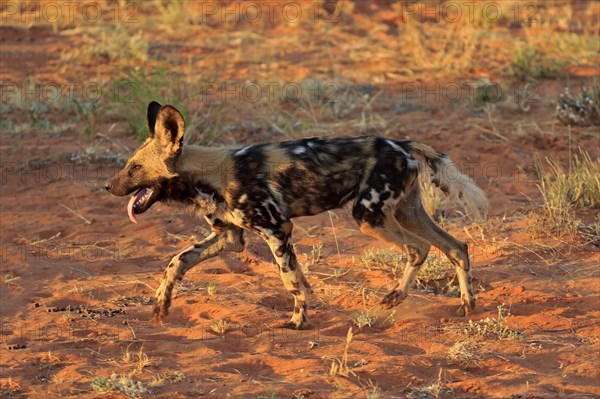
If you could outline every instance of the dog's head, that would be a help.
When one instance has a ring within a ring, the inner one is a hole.
[[[162,106],[158,103],[153,101],[148,106],[147,112],[148,138],[134,153],[129,159],[122,170],[105,184],[105,189],[112,194],[119,197],[133,194],[127,206],[128,214],[132,222],[136,223],[135,215],[145,212],[158,200],[160,200],[169,181],[177,176],[175,166],[182,150],[184,131],[184,121],[182,115],[175,107],[168,105]]]

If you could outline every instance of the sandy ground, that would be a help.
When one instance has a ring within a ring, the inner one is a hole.
[[[90,45],[87,30],[78,30],[78,21],[58,25],[10,23],[1,27],[1,78],[6,87],[29,80],[57,84],[111,83],[125,64],[155,66],[168,60],[173,74],[218,77],[218,82],[252,80],[294,82],[327,77],[331,70],[348,81],[377,88],[382,93],[368,107],[364,101],[333,122],[310,126],[301,135],[377,134],[423,141],[450,155],[486,190],[492,203],[489,220],[474,224],[453,214],[442,223],[454,236],[469,242],[472,253],[478,308],[466,319],[453,316],[459,298],[418,290],[394,310],[385,310],[377,304],[394,283],[392,267],[364,267],[365,251],[387,250],[390,246],[359,234],[347,209],[296,220],[294,243],[315,291],[310,308],[311,329],[293,332],[278,327],[292,312],[292,298],[285,293],[266,245],[249,233],[246,252],[212,259],[190,270],[177,288],[170,314],[161,325],[149,323],[154,291],[170,257],[207,233],[206,226],[181,210],[158,203],[134,225],[126,218],[126,199],[111,197],[101,187],[138,144],[123,120],[106,106],[93,115],[95,136],[83,132],[92,123],[62,102],[48,102],[50,109],[27,112],[32,102],[3,100],[2,146],[0,294],[1,298],[0,397],[99,397],[93,387],[102,377],[125,376],[140,384],[133,387],[130,396],[170,398],[291,398],[410,397],[419,398],[600,398],[600,255],[597,247],[581,236],[559,237],[535,222],[532,214],[541,200],[533,164],[534,154],[566,161],[579,146],[597,158],[600,139],[597,128],[566,127],[554,120],[556,100],[566,85],[575,89],[598,76],[598,61],[568,64],[559,78],[538,81],[526,113],[508,99],[488,108],[407,89],[423,81],[432,86],[474,81],[483,77],[511,82],[498,59],[509,53],[502,40],[517,40],[521,33],[499,26],[496,47],[482,47],[470,65],[457,71],[437,72],[427,67],[411,67],[402,50],[403,39],[389,29],[398,17],[389,4],[358,3],[334,24],[266,22],[260,25],[210,22],[186,26],[153,24],[158,11],[136,14],[149,41],[148,60],[91,58],[76,51]],[[229,123],[216,144],[246,143],[289,138],[276,129],[252,127],[254,112],[244,101],[230,101]],[[472,326],[485,325],[485,318],[497,318],[499,304],[509,313],[501,329],[475,334]],[[347,334],[352,326],[354,335],[347,349],[348,376],[330,374],[331,366],[343,360]],[[454,362],[448,355],[462,341],[470,347],[470,362]],[[583,210],[576,216],[586,223],[598,223],[596,212]],[[371,315],[371,326],[358,327],[353,321],[362,312]],[[213,320],[227,320],[225,335],[213,332]],[[581,21],[591,12],[572,13],[567,21]],[[442,27],[432,24],[430,33],[434,38]],[[123,397],[114,391],[104,397]]]

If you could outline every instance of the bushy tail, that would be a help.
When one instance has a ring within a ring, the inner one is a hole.
[[[450,203],[458,202],[463,205],[467,213],[476,218],[483,219],[487,214],[489,203],[484,191],[476,185],[470,177],[462,173],[456,164],[446,155],[436,151],[431,147],[425,144],[417,142],[408,142],[411,152],[422,156],[433,173],[432,182],[446,194]]]

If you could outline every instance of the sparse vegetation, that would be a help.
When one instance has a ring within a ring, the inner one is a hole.
[[[194,101],[194,97],[199,95],[203,89],[202,84],[197,80],[191,82],[180,76],[170,76],[165,68],[156,68],[151,71],[144,68],[130,68],[125,71],[125,76],[114,83],[113,100],[116,106],[114,113],[125,118],[133,134],[140,140],[144,140],[147,135],[146,108],[150,101],[157,101],[162,104],[170,104],[176,106],[183,116],[186,123],[186,135],[184,139],[187,144],[196,144],[207,145],[212,144],[220,133],[226,109],[224,105],[213,106],[205,105],[201,108],[197,108],[192,112],[189,107]]]
[[[540,182],[538,186],[543,197],[543,202],[540,207],[540,211],[534,221],[539,231],[546,229],[558,235],[575,235],[580,224],[575,214],[576,208],[600,208],[600,159],[593,160],[587,151],[580,149],[579,154],[575,154],[567,171],[558,160],[551,158],[546,158],[546,163],[551,168],[548,172],[546,166],[538,156],[536,164]]]
[[[438,44],[444,51],[439,51],[433,48],[423,25],[416,23],[414,16],[406,14],[402,17],[408,21],[399,26],[399,34],[400,48],[403,52],[403,56],[411,59],[408,64],[420,69],[424,69],[437,72],[447,72],[468,67],[473,60],[476,50],[477,41],[476,32],[472,25],[462,21],[451,23],[445,22],[444,27],[445,35]]]
[[[420,290],[451,296],[458,296],[460,291],[458,285],[454,283],[454,275],[452,269],[442,261],[443,258],[434,254],[430,254],[422,266],[420,271],[415,280],[416,288]],[[405,267],[406,261],[406,256],[393,248],[390,249],[366,250],[363,256],[358,260],[361,266],[370,270],[382,270],[391,271],[395,275],[397,279],[401,277]]]
[[[177,371],[159,373],[152,377],[152,381],[148,385],[149,388],[157,388],[163,386],[168,382],[180,382],[185,380],[185,374],[179,370],[175,370]]]
[[[546,79],[558,77],[564,67],[564,63],[549,59],[544,53],[540,52],[538,48],[531,46],[522,46],[516,54],[511,67],[512,74],[517,78],[523,81],[534,81],[538,79]]]
[[[311,246],[310,254],[303,254],[303,259],[299,260],[299,264],[303,272],[306,276],[309,275],[309,267],[310,267],[316,264],[320,261],[324,259],[323,252],[323,243],[319,243]],[[297,249],[295,253],[298,253]]]
[[[375,322],[376,322],[376,318],[374,316],[370,315],[368,311],[362,310],[364,311],[361,311],[353,317],[352,321],[359,329],[363,328],[367,326],[372,327]]]
[[[77,114],[81,121],[84,125],[84,132],[86,136],[90,139],[94,137],[98,130],[98,103],[95,101],[84,101],[75,98],[73,101]]]
[[[454,283],[454,272],[449,266],[442,261],[443,258],[432,253],[423,264],[420,271],[415,280],[417,288],[422,290],[453,297],[458,297],[460,292],[458,284]]]
[[[149,44],[142,31],[132,32],[129,28],[134,26],[126,24],[102,25],[87,27],[84,36],[86,41],[83,46],[75,47],[69,49],[61,54],[61,61],[71,63],[91,63],[101,61],[119,62],[121,65],[131,65],[138,63],[145,63],[148,59],[148,54]]]
[[[119,375],[113,374],[109,377],[95,377],[91,384],[93,391],[100,393],[120,393],[130,398],[141,398],[149,392],[146,386],[140,381],[136,381],[131,376]]]
[[[600,85],[597,84],[589,88],[583,88],[578,95],[572,96],[567,87],[564,93],[561,94],[557,105],[557,116],[560,121],[568,125],[574,125],[585,126],[600,125]]]
[[[355,373],[348,365],[348,354],[349,346],[353,338],[352,326],[350,327],[347,333],[346,340],[345,348],[341,359],[335,358],[332,362],[329,374],[333,376],[339,375],[342,376],[347,377],[351,375],[355,375]]]
[[[179,26],[183,23],[187,23],[189,19],[189,15],[190,11],[189,7],[186,7],[186,2],[183,0],[169,0],[167,1],[160,1],[155,3],[162,21],[162,22],[168,26],[175,28]]]
[[[399,251],[394,248],[389,248],[385,249],[367,249],[359,259],[359,263],[361,267],[371,270],[387,270],[389,269],[402,271],[404,266],[403,266],[406,261],[406,257]]]
[[[498,83],[492,82],[486,79],[477,81],[473,85],[472,103],[479,105],[489,103],[495,103],[503,99],[504,90]]]
[[[210,326],[212,331],[220,335],[224,335],[226,333],[228,326],[228,322],[224,319],[217,319],[213,318],[212,320],[211,318],[211,326]]]
[[[493,337],[499,339],[515,339],[523,337],[524,333],[515,326],[509,326],[507,322],[508,319],[511,315],[509,310],[503,305],[499,305],[497,308],[497,317],[493,318],[486,317],[486,318],[477,322],[469,320],[465,333],[470,337],[485,338]]]
[[[482,345],[473,338],[471,337],[457,341],[448,351],[446,358],[450,364],[456,364],[464,367],[477,366],[483,357],[482,350]]]
[[[138,373],[142,373],[146,367],[152,365],[152,362],[148,356],[143,350],[141,346],[138,352],[134,352],[130,351],[129,347],[122,351],[122,355],[120,360],[123,364],[127,365],[131,365],[135,367],[133,372]]]
[[[437,379],[431,384],[427,386],[423,387],[413,388],[407,396],[408,399],[433,399],[452,398],[453,396],[453,390],[447,387],[447,382],[442,369],[440,368]]]
[[[218,293],[216,282],[212,281],[210,281],[207,286],[207,292],[211,297],[215,297],[219,294]]]

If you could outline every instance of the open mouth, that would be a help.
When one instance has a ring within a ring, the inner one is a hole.
[[[127,206],[127,212],[130,219],[133,223],[137,223],[136,216],[134,215],[142,213],[147,209],[147,205],[153,193],[153,189],[149,187],[144,187],[133,194]]]

